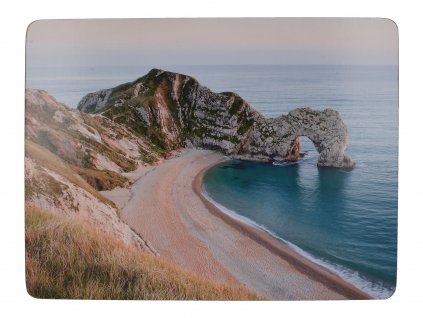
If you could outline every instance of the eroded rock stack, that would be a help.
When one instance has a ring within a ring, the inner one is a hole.
[[[274,118],[266,118],[250,106],[243,98],[233,92],[214,93],[190,76],[154,69],[146,75],[133,82],[124,84],[114,88],[88,94],[79,102],[78,109],[84,112],[93,112],[100,113],[118,123],[125,123],[128,128],[142,138],[146,138],[156,145],[157,149],[164,152],[186,146],[192,146],[219,150],[234,158],[266,162],[293,160],[299,155],[299,136],[306,136],[313,142],[320,155],[318,166],[350,169],[354,167],[354,163],[345,153],[348,137],[348,131],[338,112],[332,109],[317,111],[307,108],[297,108],[285,115]]]

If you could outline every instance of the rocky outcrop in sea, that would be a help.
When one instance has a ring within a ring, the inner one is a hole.
[[[182,147],[192,146],[218,150],[233,158],[267,162],[295,160],[301,155],[299,151],[299,136],[306,136],[312,141],[319,153],[318,166],[350,169],[354,167],[354,163],[345,152],[348,140],[348,131],[338,112],[332,109],[317,111],[310,108],[297,108],[287,114],[274,118],[266,118],[252,107],[237,94],[230,92],[215,93],[190,76],[165,71],[153,68],[149,73],[133,82],[120,85],[114,88],[88,94],[79,102],[78,109],[84,112],[100,113],[118,123],[123,124],[135,134],[152,142],[159,151],[165,152]]]

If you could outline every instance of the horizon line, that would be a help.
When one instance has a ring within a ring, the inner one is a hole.
[[[46,68],[69,67],[69,68],[76,67],[92,68],[99,67],[150,67],[155,68],[181,66],[305,66],[303,65],[312,66],[399,66],[399,62],[395,63],[242,63],[220,64],[222,63],[214,64],[204,64],[200,63],[192,64],[161,64],[157,63],[151,64],[109,64],[87,65],[29,65],[28,66],[26,62],[25,68]]]

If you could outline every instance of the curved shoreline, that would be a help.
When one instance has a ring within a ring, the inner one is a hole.
[[[143,167],[134,172],[126,174],[134,183],[128,188],[118,188],[101,193],[121,207],[121,219],[138,233],[165,259],[171,260],[186,270],[214,281],[233,286],[245,286],[258,295],[275,300],[313,300],[366,299],[370,297],[339,279],[326,279],[329,275],[324,269],[316,270],[317,266],[291,250],[265,232],[259,231],[231,219],[221,211],[216,210],[214,206],[204,198],[201,192],[201,177],[206,170],[225,159],[222,154],[214,151],[195,149],[183,149],[170,158],[165,160],[154,166]]]
[[[194,178],[192,185],[194,191],[200,198],[210,212],[221,219],[226,223],[258,243],[267,249],[292,265],[297,270],[310,278],[323,284],[332,290],[350,299],[373,299],[368,294],[349,283],[327,269],[317,264],[297,253],[269,234],[262,230],[254,227],[239,220],[235,219],[220,209],[209,200],[202,192],[202,180],[205,172],[213,167],[223,161],[219,161],[204,168]]]

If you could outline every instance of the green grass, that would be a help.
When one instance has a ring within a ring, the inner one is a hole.
[[[238,113],[241,109],[244,104],[244,102],[239,96],[233,95],[234,97],[234,101],[229,110],[229,114],[232,115],[234,115]]]
[[[231,287],[213,282],[184,271],[172,263],[125,245],[116,239],[99,231],[89,224],[75,218],[70,218],[55,216],[27,207],[25,218],[26,269],[26,283],[29,294],[37,298],[80,299],[154,299],[167,300],[190,299],[215,300],[248,300],[259,299],[256,295],[250,292],[243,287]]]
[[[139,147],[140,158],[142,161],[148,164],[152,164],[156,162],[157,160],[157,158],[155,157],[150,153],[144,149],[140,148]]]
[[[147,126],[145,122],[139,119],[135,112],[134,108],[126,104],[116,108],[111,108],[105,111],[103,115],[112,120],[118,124],[125,126],[128,130],[136,136],[140,138],[147,138],[150,143],[156,147],[151,149],[154,151],[157,149],[157,153],[167,153],[170,149],[166,149],[168,148],[165,141],[166,137],[161,131],[159,125],[153,121],[151,126]]]
[[[243,118],[241,122],[237,131],[238,134],[240,135],[244,135],[254,124],[254,119],[250,118],[250,119]]]

